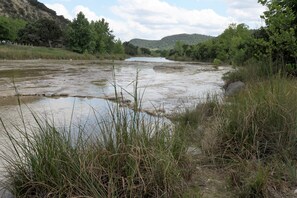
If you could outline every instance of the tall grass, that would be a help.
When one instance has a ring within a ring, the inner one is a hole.
[[[231,83],[238,81],[246,82],[250,82],[261,81],[265,79],[268,79],[276,74],[278,74],[282,72],[273,64],[266,60],[261,61],[252,59],[251,59],[247,62],[246,62],[244,66],[240,67],[235,67],[235,70],[228,72],[223,75],[223,79],[225,82],[224,88],[225,86],[225,88]]]
[[[214,120],[218,122],[211,122],[218,126],[213,128],[217,137],[207,140],[217,147],[212,150],[212,155],[216,156],[217,162],[221,167],[224,163],[228,168],[226,172],[230,177],[230,185],[235,187],[239,197],[283,197],[287,193],[289,197],[288,188],[292,188],[296,183],[297,133],[297,102],[296,104],[297,93],[296,80],[275,76],[268,79],[248,83],[246,89],[234,96],[227,99],[224,105],[217,109]]]
[[[7,129],[7,134],[13,146],[14,155],[3,157],[8,164],[7,168],[8,174],[6,186],[16,197],[176,197],[181,196],[185,186],[185,176],[188,170],[183,137],[181,133],[172,126],[168,126],[158,120],[150,121],[138,111],[132,111],[122,108],[118,104],[109,108],[109,116],[97,117],[98,131],[87,136],[88,132],[84,131],[84,127],[79,127],[75,133],[69,129],[60,130],[48,120],[42,120],[33,113],[37,126],[37,130],[18,130],[16,137]],[[135,89],[135,108],[139,108],[140,104],[137,91]]]
[[[228,100],[230,101],[229,105],[225,105],[222,114],[224,115],[223,126],[221,129],[222,139],[223,144],[222,147],[229,154],[247,159],[253,158],[260,159],[264,159],[276,155],[280,157],[283,155],[293,158],[297,157],[296,152],[297,154],[297,105],[296,101],[297,95],[296,81],[279,77],[274,77],[269,80],[264,81],[260,83],[255,83],[251,85],[243,92]]]
[[[180,123],[190,131],[194,132],[189,141],[196,141],[206,155],[203,164],[215,166],[223,171],[228,179],[230,185],[238,197],[293,197],[297,179],[297,167],[296,163],[297,155],[297,102],[296,104],[297,92],[296,79],[285,78],[280,75],[276,75],[269,77],[263,77],[256,76],[248,78],[245,89],[231,97],[225,98],[223,104],[214,98],[209,98],[205,104],[198,105],[195,109],[187,111],[180,118]],[[252,78],[257,79],[251,83]]]

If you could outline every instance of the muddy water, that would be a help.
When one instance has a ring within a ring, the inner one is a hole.
[[[6,123],[12,123],[14,125],[23,125],[19,117],[25,117],[27,123],[33,122],[32,111],[44,117],[51,118],[55,123],[62,126],[72,121],[76,123],[88,122],[92,121],[94,110],[105,118],[106,111],[111,104],[107,99],[111,99],[115,97],[115,86],[116,84],[117,95],[124,101],[123,106],[133,106],[135,85],[137,77],[137,90],[138,98],[141,99],[141,107],[143,111],[152,114],[170,114],[174,112],[179,111],[203,101],[207,94],[222,93],[222,74],[231,69],[228,67],[220,67],[216,70],[212,65],[193,63],[175,62],[160,58],[132,58],[125,61],[50,61],[46,60],[4,61],[0,61],[0,118]],[[23,104],[21,110],[18,106],[18,101],[16,95],[20,95],[20,99]],[[2,132],[0,135],[0,141],[7,141]]]
[[[156,109],[161,109],[168,113],[175,111],[180,106],[193,104],[205,97],[207,93],[222,93],[221,87],[224,82],[221,80],[222,74],[230,69],[227,67],[221,67],[217,70],[209,65],[203,65],[187,63],[173,62],[156,62],[157,60],[164,61],[163,59],[156,59],[148,58],[149,62],[144,62],[145,58],[139,59],[138,57],[137,61],[54,61],[39,60],[31,61],[4,61],[0,62],[0,104],[1,108],[7,106],[7,101],[11,102],[11,98],[18,93],[26,103],[30,103],[34,110],[34,104],[39,104],[38,101],[52,101],[56,104],[51,108],[59,108],[56,98],[63,97],[85,99],[81,101],[87,101],[91,98],[106,99],[114,96],[114,85],[113,72],[115,75],[115,79],[119,95],[125,99],[134,100],[131,96],[134,92],[134,82],[138,73],[138,93],[142,96],[143,109],[152,111]],[[72,100],[66,100],[67,103],[72,102]]]
[[[92,119],[94,109],[102,115],[106,114],[106,110],[110,102],[107,102],[107,98],[113,98],[115,94],[115,83],[117,86],[118,95],[126,101],[131,101],[130,106],[133,102],[133,99],[136,77],[138,77],[138,94],[142,101],[142,109],[146,112],[168,114],[183,109],[188,106],[192,106],[205,98],[207,93],[222,93],[221,87],[223,83],[221,76],[231,68],[227,67],[220,67],[216,70],[212,65],[193,63],[185,63],[169,61],[164,59],[140,58],[136,58],[125,61],[51,61],[47,60],[13,61],[0,61],[0,116],[7,125],[13,124],[21,127],[20,114],[23,113],[28,122],[32,121],[31,111],[47,117],[52,118],[55,122],[68,123],[72,119],[85,122]],[[0,130],[0,147],[3,148],[7,141],[1,125]],[[22,105],[22,111],[17,105],[17,97],[14,96],[19,94],[22,102],[27,105]],[[73,110],[75,118],[71,117]]]

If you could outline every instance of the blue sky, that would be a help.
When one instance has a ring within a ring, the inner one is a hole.
[[[104,17],[109,23],[111,28],[114,32],[115,36],[123,41],[127,41],[133,38],[154,39],[159,39],[165,36],[182,33],[197,33],[216,36],[223,32],[231,23],[245,23],[252,28],[258,28],[265,23],[260,18],[260,16],[266,8],[257,3],[257,0],[82,0],[38,0],[57,12],[57,14],[62,15],[71,20],[75,17],[78,12],[82,11],[89,20],[97,20]]]

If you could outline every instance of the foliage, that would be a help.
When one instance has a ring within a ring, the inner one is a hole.
[[[128,42],[124,42],[123,44],[125,53],[128,55],[133,56],[138,56],[136,55],[145,56],[150,56],[152,53],[149,49],[145,48],[140,48],[138,47],[133,45],[132,43]]]
[[[7,28],[7,24],[6,24],[2,22],[2,24],[0,24],[0,41],[5,40],[9,40],[9,29]]]
[[[138,47],[137,47],[132,44],[128,42],[124,42],[123,44],[125,51],[125,53],[132,56],[136,56],[138,53]]]
[[[13,42],[17,40],[18,35],[18,31],[23,28],[25,27],[26,23],[24,20],[18,19],[9,18],[9,17],[0,16],[0,40],[4,40]]]
[[[215,58],[213,62],[214,65],[217,66],[221,65],[222,63],[222,61],[220,60],[221,59]]]
[[[120,40],[116,40],[109,27],[109,24],[103,18],[97,21],[93,21],[89,22],[81,11],[74,20],[70,24],[67,30],[67,42],[68,48],[75,52],[82,53],[89,53],[102,55],[103,54],[124,54],[124,49]]]
[[[268,11],[265,12],[263,17],[267,25],[266,31],[269,37],[269,41],[268,53],[270,54],[273,61],[278,63],[278,68],[286,72],[287,70],[287,64],[294,65],[294,72],[290,71],[291,74],[295,75],[297,67],[297,15],[296,2],[293,0],[284,0],[280,1],[272,0],[259,0],[260,3],[268,7]]]
[[[112,32],[109,28],[109,24],[103,19],[93,22],[93,20],[90,25],[92,30],[93,30],[93,37],[95,44],[95,52],[102,54],[107,53],[111,53],[113,49],[114,45],[114,35],[113,37]]]
[[[237,25],[232,23],[223,33],[216,38],[207,41],[196,45],[195,46],[191,46],[177,42],[174,49],[169,52],[169,57],[188,57],[193,60],[213,62],[215,59],[220,60],[225,63],[229,63],[235,65],[241,65],[251,57],[250,52],[250,48],[249,44],[251,43],[252,37],[252,33],[245,24],[241,24]]]
[[[24,28],[20,30],[18,34],[19,38],[18,37],[18,42],[25,44],[29,44],[37,46],[45,46],[49,47],[61,45],[62,33],[62,31],[58,24],[54,21],[47,19],[40,19],[35,22],[31,23],[28,23]]]
[[[120,41],[119,39],[115,41],[113,48],[113,53],[116,54],[125,54],[125,49],[121,41],[121,39]]]
[[[82,12],[78,13],[77,18],[75,18],[69,26],[67,32],[67,37],[68,41],[67,43],[69,48],[75,52],[81,53],[88,52],[92,52],[94,51],[95,43],[91,43],[92,39],[92,35],[93,37],[90,27],[90,25],[84,14]]]

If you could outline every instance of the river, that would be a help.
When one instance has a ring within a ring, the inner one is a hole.
[[[223,82],[221,78],[224,73],[230,70],[230,67],[220,67],[216,68],[208,64],[170,61],[163,58],[139,57],[128,59],[124,61],[70,61],[36,60],[14,61],[0,61],[0,118],[6,123],[17,125],[22,123],[21,117],[25,117],[28,123],[33,121],[32,112],[44,117],[54,120],[56,124],[60,124],[64,125],[72,121],[76,123],[81,122],[92,121],[94,111],[98,112],[104,117],[107,112],[108,108],[113,103],[109,101],[115,97],[115,86],[119,97],[126,101],[122,106],[133,106],[136,79],[137,77],[137,97],[141,102],[141,110],[147,113],[155,115],[166,115],[182,111],[186,108],[191,107],[204,100],[208,94],[221,94]],[[22,103],[21,108],[17,105],[17,99],[16,95],[19,95]],[[5,138],[0,132],[0,142],[2,137]]]
[[[176,62],[167,60],[163,58],[157,58],[140,57],[124,60],[126,61],[96,61],[48,60],[0,61],[0,118],[9,126],[16,125],[21,127],[21,117],[25,117],[27,122],[33,121],[32,112],[44,117],[50,118],[57,123],[67,124],[71,120],[76,123],[81,121],[92,120],[94,114],[94,110],[104,116],[112,102],[108,102],[115,96],[115,85],[119,96],[126,101],[133,103],[133,98],[136,79],[137,77],[138,98],[141,99],[141,107],[143,111],[152,114],[171,114],[183,110],[187,107],[192,107],[196,104],[204,100],[207,94],[221,94],[223,82],[221,78],[224,73],[230,70],[230,67],[220,67],[216,68],[208,64],[204,64],[185,62]],[[7,138],[4,132],[3,126],[0,126],[0,150],[7,145]],[[17,105],[17,94],[22,102],[21,106]]]
[[[142,100],[142,108],[148,112],[161,111],[169,114],[180,110],[198,103],[205,98],[208,93],[222,93],[222,74],[228,71],[230,67],[220,67],[216,70],[212,65],[169,61],[162,58],[147,58],[143,57],[129,59],[125,61],[49,61],[45,60],[23,61],[0,61],[0,107],[1,111],[0,116],[4,119],[9,119],[14,116],[14,108],[16,107],[14,102],[16,93],[21,95],[21,100],[25,102],[30,108],[39,113],[46,112],[62,115],[65,110],[65,117],[72,111],[73,103],[75,100],[75,106],[85,113],[85,106],[102,106],[106,105],[106,99],[114,98],[114,86],[116,83],[119,96],[129,100],[133,101],[134,86],[137,74],[138,76],[138,92]]]

